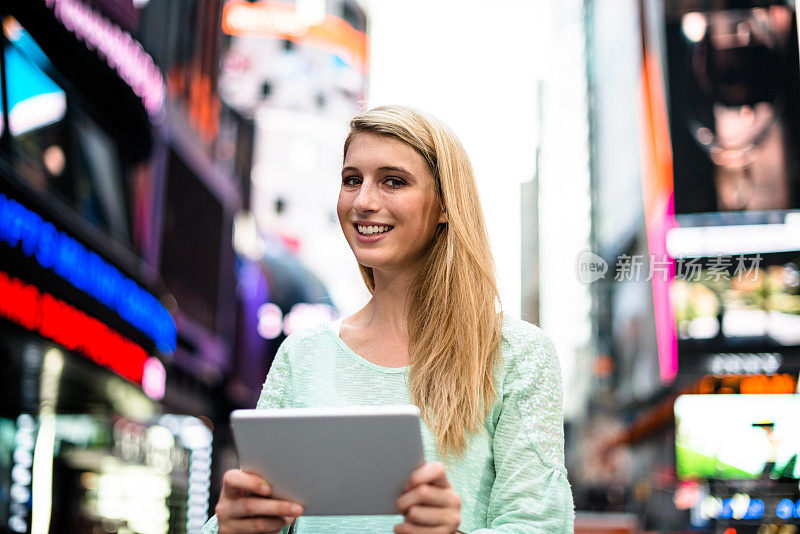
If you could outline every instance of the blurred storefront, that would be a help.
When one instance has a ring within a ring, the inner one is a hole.
[[[348,121],[363,104],[367,77],[366,15],[354,0],[319,2],[315,0],[249,2],[230,0],[224,3],[221,24],[224,40],[218,81],[222,115],[217,156],[240,177],[243,209],[236,218],[234,237],[239,305],[233,367],[227,389],[230,398],[243,407],[251,407],[257,399],[266,372],[281,341],[293,331],[325,322],[363,302],[363,284],[339,227],[335,211],[341,165],[341,152]]]
[[[0,346],[3,358],[0,424],[0,530],[11,532],[197,532],[209,514],[213,461],[231,452],[225,433],[211,434],[230,409],[222,391],[231,366],[236,307],[232,226],[241,202],[239,182],[216,158],[220,112],[216,89],[221,3],[213,1],[38,0],[6,2],[2,8],[2,112],[0,147]]]
[[[245,206],[256,225],[255,233],[262,236],[273,236],[284,242],[303,265],[329,289],[331,302],[343,313],[353,313],[365,302],[367,294],[348,246],[341,233],[335,209],[340,180],[343,143],[350,118],[364,106],[368,75],[367,16],[355,0],[299,0],[295,1],[265,0],[254,2],[230,0],[224,4],[222,22],[225,44],[219,81],[219,90],[225,113],[250,124],[253,159],[243,171],[247,178],[243,186]]]
[[[297,257],[283,240],[274,236],[256,236],[257,231],[252,218],[241,217],[237,221],[238,250],[237,269],[237,295],[238,299],[237,322],[233,368],[227,386],[227,394],[239,407],[252,408],[256,403],[263,384],[264,378],[273,358],[284,339],[294,331],[312,327],[335,318],[336,312],[326,287]],[[252,248],[253,243],[258,243],[259,247]]]
[[[609,273],[594,280],[596,357],[593,363],[593,391],[585,420],[575,428],[571,470],[578,508],[635,513],[643,529],[663,531],[694,530],[713,532],[793,532],[800,523],[797,459],[800,448],[796,419],[788,415],[798,401],[797,374],[800,369],[800,225],[800,168],[796,146],[800,124],[797,27],[794,4],[766,1],[713,3],[634,0],[613,7],[594,1],[588,15],[593,128],[594,250],[597,262],[606,265]]]

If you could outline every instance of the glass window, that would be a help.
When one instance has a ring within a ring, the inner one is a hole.
[[[366,24],[364,15],[358,6],[345,0],[342,4],[342,18],[350,24],[355,29],[362,32],[366,32]]]
[[[200,30],[197,23],[201,9],[207,7],[207,3],[196,0],[151,0],[139,11],[141,16],[137,38],[151,55],[164,72],[171,97],[179,99],[187,97],[190,89],[189,71],[193,61],[197,61],[197,35]]]
[[[217,326],[217,314],[224,221],[223,207],[197,174],[174,149],[170,148],[168,162],[163,235],[160,270],[167,287],[175,297],[183,312],[205,327],[214,330]]]

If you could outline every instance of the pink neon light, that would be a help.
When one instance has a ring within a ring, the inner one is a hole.
[[[674,215],[674,191],[671,147],[664,89],[657,58],[646,47],[647,39],[643,38],[643,55],[641,81],[642,99],[641,122],[643,157],[642,187],[644,199],[644,208],[649,252],[654,257],[667,258],[666,237],[668,230],[677,226]],[[668,384],[675,380],[678,369],[677,330],[670,300],[669,290],[675,275],[674,261],[670,266],[667,281],[655,276],[651,278],[660,374],[663,383]]]
[[[79,0],[44,0],[47,7],[53,9],[55,15],[65,27],[83,41],[90,50],[95,50],[120,76],[133,90],[136,95],[141,98],[145,108],[151,116],[158,116],[162,111],[166,95],[166,89],[163,76],[150,55],[143,49],[142,45],[129,34],[105,18],[101,14]]]
[[[677,340],[677,333],[675,319],[670,300],[670,289],[672,282],[675,278],[675,264],[673,260],[670,264],[667,277],[657,276],[652,277],[652,289],[653,293],[657,344],[659,356],[659,365],[662,381],[669,384],[676,378],[678,367]],[[656,208],[647,222],[648,245],[651,257],[663,258],[668,257],[666,246],[666,236],[669,230],[677,226],[674,214],[674,196],[670,195],[661,205]]]
[[[142,389],[152,400],[162,400],[165,394],[166,384],[166,371],[163,365],[158,358],[150,356],[146,361],[144,365],[142,380]]]

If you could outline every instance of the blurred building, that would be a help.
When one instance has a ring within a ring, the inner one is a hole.
[[[538,266],[531,265],[534,243],[523,241],[524,252],[522,285],[529,293],[524,297],[527,313],[535,313],[529,292],[538,290],[539,324],[552,338],[559,356],[565,389],[564,414],[568,423],[580,417],[588,396],[587,353],[591,350],[592,334],[592,304],[590,288],[577,277],[577,258],[590,248],[591,217],[588,88],[585,69],[586,59],[586,39],[584,29],[584,5],[580,0],[542,6],[543,13],[551,22],[546,40],[560,55],[551,57],[539,86],[538,96],[541,113],[538,138],[540,146],[534,147],[537,171],[535,182],[524,186],[523,207],[536,203],[536,215],[529,208],[524,210],[525,238],[538,229]],[[522,317],[531,321],[531,315]]]
[[[584,419],[571,430],[570,473],[578,508],[635,514],[641,528],[658,531],[761,532],[796,527],[798,500],[796,460],[800,443],[788,413],[797,401],[797,374],[800,361],[800,297],[797,213],[800,176],[797,163],[798,93],[797,23],[794,6],[781,2],[668,2],[645,0],[608,4],[592,1],[587,12],[588,68],[591,91],[593,214],[593,255],[584,262],[608,269],[590,279],[595,305],[595,353],[591,367],[592,391]]]
[[[2,120],[0,126],[0,349],[3,353],[2,408],[0,415],[0,526],[4,531],[67,532],[198,532],[208,515],[212,464],[226,445],[226,432],[216,432],[213,450],[211,428],[228,414],[228,401],[220,394],[232,362],[236,301],[231,225],[241,202],[240,178],[217,158],[221,111],[216,89],[222,7],[219,1],[39,0],[4,2],[2,9]]]
[[[218,81],[222,115],[217,156],[240,176],[243,204],[235,225],[234,243],[237,256],[237,293],[239,300],[233,367],[226,391],[239,406],[250,407],[256,402],[266,371],[281,341],[293,331],[325,322],[343,311],[354,310],[366,293],[338,224],[334,205],[340,182],[342,147],[348,121],[363,103],[367,74],[366,16],[354,0],[321,2],[315,0],[246,2],[233,0],[224,3],[221,21],[223,44]]]
[[[281,239],[313,275],[329,289],[331,299],[307,304],[332,304],[342,313],[352,313],[362,306],[367,295],[351,253],[339,227],[335,206],[340,182],[343,143],[349,119],[363,107],[367,80],[368,48],[365,13],[354,0],[321,1],[315,0],[247,2],[232,0],[225,4],[222,21],[226,44],[219,81],[222,103],[252,123],[253,158],[249,183],[245,186],[249,209],[255,222],[255,234],[273,236]]]

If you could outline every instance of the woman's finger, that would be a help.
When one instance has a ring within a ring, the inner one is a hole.
[[[283,527],[289,524],[284,518],[272,517],[252,517],[250,518],[245,518],[230,520],[226,522],[224,531],[219,534],[248,534],[279,533]]]
[[[403,514],[407,522],[413,525],[426,526],[451,525],[456,521],[456,513],[452,510],[446,508],[422,505],[417,504],[412,506]]]
[[[431,484],[445,488],[449,488],[450,484],[447,478],[445,469],[443,464],[439,462],[429,462],[415,470],[410,476],[404,488],[405,491],[420,484]]]
[[[268,483],[261,477],[255,474],[246,472],[236,469],[232,469],[225,472],[223,476],[223,491],[229,495],[233,496],[248,492],[265,497],[271,494],[272,489]]]
[[[404,493],[396,502],[399,512],[404,514],[408,508],[414,505],[419,504],[431,506],[448,507],[457,505],[457,497],[451,489],[447,489],[427,484],[421,484]]]
[[[447,526],[424,526],[414,525],[407,523],[403,523],[395,526],[393,530],[395,534],[451,534],[453,531],[451,527]]]
[[[237,518],[246,517],[269,516],[291,516],[296,517],[303,514],[303,509],[301,505],[290,501],[286,501],[257,497],[244,497],[235,500],[231,505],[229,513],[229,517]]]

